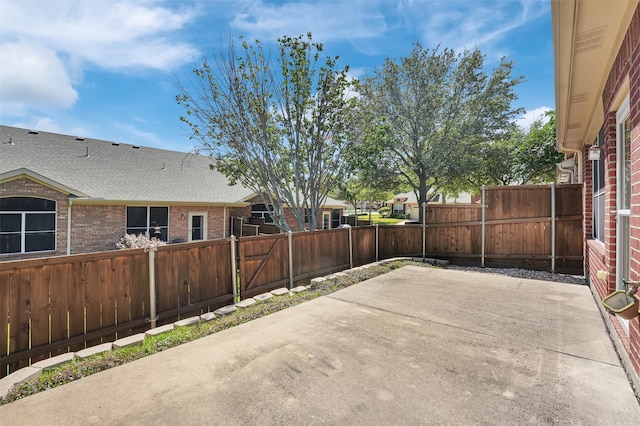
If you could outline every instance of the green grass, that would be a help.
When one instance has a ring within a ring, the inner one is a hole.
[[[405,220],[406,219],[386,218],[382,217],[377,213],[372,213],[371,216],[372,224],[387,225],[394,225]],[[365,214],[359,214],[358,216],[360,220],[368,220],[369,218],[368,212]]]
[[[217,318],[212,321],[191,326],[175,329],[157,336],[146,338],[141,345],[112,350],[83,360],[75,359],[54,369],[46,371],[38,377],[15,386],[4,399],[0,400],[0,405],[8,403],[45,390],[78,380],[82,378],[159,352],[253,320],[336,291],[357,283],[408,265],[430,266],[419,262],[403,261],[396,261],[353,272],[346,276],[327,280],[312,287],[306,291],[289,296],[275,297],[238,310],[231,314]]]

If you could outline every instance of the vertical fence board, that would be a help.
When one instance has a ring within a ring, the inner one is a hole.
[[[100,260],[93,261],[84,261],[84,270],[85,322],[85,333],[100,329],[102,325],[101,298],[100,279]],[[92,346],[101,343],[101,339],[95,339],[87,342],[87,346]]]
[[[2,359],[2,355],[7,355],[7,342],[9,334],[8,330],[9,322],[9,278],[10,270],[5,270],[0,272],[0,362]],[[0,378],[2,372],[0,370]]]
[[[68,288],[69,294],[69,333],[70,337],[84,334],[84,321],[85,301],[84,290],[85,292],[84,280],[84,261],[77,261],[71,264],[71,275],[70,284]],[[81,349],[84,347],[79,345],[75,349]]]
[[[50,268],[47,264],[40,267],[32,269],[31,274],[31,342],[30,347],[37,347],[43,345],[48,344],[49,340],[49,294]],[[32,358],[32,363],[47,357],[43,355],[37,358]]]
[[[130,257],[125,255],[113,258],[112,266],[114,271],[114,281],[113,285],[115,288],[116,320],[116,324],[124,323],[131,320],[131,304],[130,269]]]
[[[29,322],[31,314],[31,270],[19,269],[15,275],[15,279],[12,281],[11,298],[15,297],[15,307],[11,316],[11,339],[14,343],[14,348],[13,353],[30,348],[29,339],[30,326]]]
[[[130,267],[129,271],[130,275],[129,281],[130,291],[130,305],[131,319],[136,320],[146,317],[148,312],[149,294],[149,282],[148,259],[148,254],[142,250],[138,250],[138,252],[130,256]]]
[[[57,264],[52,267],[50,275],[50,322],[51,328],[50,341],[55,342],[69,338],[67,322],[69,307],[69,290],[70,268],[69,264]],[[65,352],[63,349],[59,352]]]
[[[203,251],[199,248],[193,248],[188,251],[188,271],[189,293],[189,304],[195,303],[201,301],[201,273],[200,252]]]
[[[189,254],[187,250],[179,250],[171,257],[174,261],[174,268],[177,272],[178,296],[178,306],[188,306],[189,278]]]
[[[108,327],[116,324],[116,280],[115,278],[117,274],[114,264],[114,259],[106,258],[100,260],[99,275],[99,280],[101,308],[101,327]],[[112,335],[102,337],[102,342],[115,340],[115,333]]]

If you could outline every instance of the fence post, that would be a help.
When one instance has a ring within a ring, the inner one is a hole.
[[[556,221],[555,202],[556,204],[555,195],[555,183],[550,183],[551,195],[551,272],[555,274],[556,246]]]
[[[235,235],[231,235],[229,239],[230,243],[231,265],[232,284],[233,290],[232,289],[233,297],[233,303],[235,304],[238,300],[237,275],[237,268],[236,245],[236,239]]]
[[[149,272],[149,288],[150,292],[149,296],[150,316],[150,320],[151,328],[156,328],[156,294],[155,271],[155,253],[157,249],[155,246],[153,246],[145,249],[148,253],[149,260],[148,264]]]
[[[288,232],[287,230],[288,242],[288,251],[289,273],[289,289],[290,291],[293,287],[293,257],[292,252],[293,254],[292,245],[292,232],[290,229]]]
[[[348,229],[349,241],[349,254],[350,268],[353,268],[353,252],[352,233],[352,227],[349,227]]]
[[[379,259],[379,224],[375,224],[375,261],[377,262]]]
[[[427,203],[423,201],[422,206],[422,255],[423,263],[425,262],[426,256],[426,207]]]
[[[486,227],[486,186],[482,184],[481,191],[481,266],[485,268],[485,249]]]

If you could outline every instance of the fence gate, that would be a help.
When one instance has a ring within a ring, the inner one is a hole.
[[[287,234],[240,238],[238,241],[238,250],[240,277],[240,298],[245,299],[287,285],[289,279]]]

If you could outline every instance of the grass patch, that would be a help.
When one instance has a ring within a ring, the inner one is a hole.
[[[371,220],[373,225],[377,224],[382,225],[395,225],[407,219],[402,219],[386,217],[382,217],[379,213],[371,213]],[[360,213],[357,217],[361,220],[369,220],[369,213]]]
[[[405,261],[395,261],[351,273],[346,276],[333,278],[314,285],[306,291],[289,296],[275,297],[238,310],[231,314],[189,327],[181,327],[156,336],[146,338],[141,345],[111,350],[82,360],[75,359],[56,368],[44,372],[38,377],[15,386],[4,399],[0,401],[0,406],[36,393],[78,380],[82,378],[144,357],[218,332],[282,310],[336,291],[407,265],[433,267],[419,262]]]

